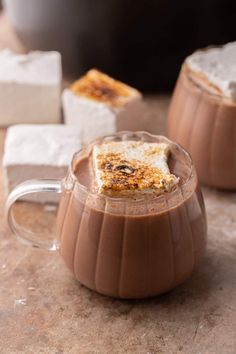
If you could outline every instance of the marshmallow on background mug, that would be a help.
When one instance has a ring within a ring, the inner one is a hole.
[[[104,135],[111,134],[117,131],[124,130],[145,130],[145,113],[142,95],[139,91],[96,70],[92,69],[84,76],[72,84],[69,88],[64,90],[62,97],[64,117],[65,124],[71,125],[71,124],[79,126],[83,143],[88,143],[99,136]]]
[[[8,128],[5,144],[3,162],[8,192],[10,191],[18,184],[28,179],[41,178],[49,178],[56,179],[65,177],[73,154],[81,148],[80,134],[77,128],[58,124],[59,125],[16,125]],[[24,200],[42,202],[56,202],[58,199],[56,194],[43,194],[33,195],[29,197],[24,197]]]
[[[61,58],[60,53],[54,51],[50,52],[42,52],[38,51],[27,54],[17,54],[7,49],[0,52],[0,126],[6,126],[19,123],[59,123],[61,119],[61,81],[62,77]]]

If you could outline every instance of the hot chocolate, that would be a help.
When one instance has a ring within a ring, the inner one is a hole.
[[[101,139],[75,155],[68,175],[63,184],[63,191],[58,214],[58,231],[60,247],[60,252],[68,267],[82,284],[103,294],[124,298],[141,298],[155,295],[168,291],[184,281],[190,276],[197,265],[205,248],[206,236],[206,220],[204,204],[194,168],[188,154],[176,144],[163,137],[152,136],[146,133],[119,133],[113,136]],[[168,144],[170,150],[168,160],[168,166],[171,174],[176,175],[176,183],[170,191],[165,191],[160,194],[146,193],[129,197],[122,195],[107,195],[94,190],[94,177],[93,152],[94,146],[101,146],[109,141],[141,141],[155,143]]]

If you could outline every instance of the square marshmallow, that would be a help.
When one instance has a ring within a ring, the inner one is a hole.
[[[5,173],[7,187],[9,192],[17,185],[22,182],[29,179],[61,179],[66,175],[68,167],[71,161],[73,154],[81,148],[80,135],[77,128],[57,124],[59,125],[16,125],[8,128],[5,143],[3,162]],[[54,202],[58,200],[58,195],[51,193],[26,196],[24,200],[44,202]]]
[[[111,134],[121,130],[145,130],[144,110],[141,92],[121,82],[117,81],[106,75],[94,69],[87,72],[87,74],[71,85],[70,88],[64,90],[62,98],[63,104],[64,119],[65,123],[69,125],[74,124],[79,126],[81,133],[81,137],[84,144],[88,143],[98,137]]]
[[[28,54],[17,54],[7,49],[0,52],[0,126],[7,126],[11,124],[22,123],[59,123],[61,119],[61,106],[60,102],[62,70],[61,67],[61,55],[57,52],[31,52]]]
[[[171,191],[180,180],[175,175],[171,174],[168,165],[168,157],[170,152],[170,148],[169,144],[161,143],[153,143],[138,141],[120,141],[118,142],[107,142],[100,145],[95,145],[93,149],[93,164],[95,180],[94,185],[98,192],[110,195],[127,196],[141,194],[153,194],[158,195],[162,193]]]

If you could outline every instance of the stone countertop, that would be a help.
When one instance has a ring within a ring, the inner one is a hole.
[[[5,195],[3,183],[3,172],[1,168],[0,173],[0,337],[0,353],[18,353],[31,354],[44,353],[56,354],[69,353],[153,353],[222,354],[235,353],[236,349],[236,193],[232,193],[203,188],[208,218],[208,243],[205,256],[199,268],[185,284],[166,294],[152,299],[139,301],[116,300],[96,294],[82,286],[76,281],[64,265],[58,254],[21,245],[8,230],[3,217]],[[49,233],[55,218],[55,210],[43,218],[45,211],[42,206],[19,203],[14,210],[19,221],[29,226],[34,225],[39,232]],[[164,133],[166,113],[169,100],[166,96],[153,96],[146,99],[151,121],[155,123],[155,132]],[[5,19],[0,19],[0,47],[5,46],[1,38],[9,35]],[[0,156],[2,156],[5,131],[0,130]],[[12,48],[19,48],[14,37]]]

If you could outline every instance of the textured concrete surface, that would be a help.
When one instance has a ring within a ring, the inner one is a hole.
[[[234,354],[236,350],[236,193],[223,192],[205,188],[203,189],[207,210],[209,231],[207,251],[201,265],[188,282],[171,292],[160,297],[141,301],[120,301],[101,296],[88,290],[75,281],[57,254],[28,247],[19,243],[10,233],[3,219],[4,192],[2,170],[0,170],[0,332],[0,353],[25,353],[75,354],[80,353],[135,353]],[[18,220],[48,237],[54,218],[53,212],[44,217],[44,210],[36,206],[20,204],[14,209]],[[168,99],[160,96],[147,99],[150,126],[154,132],[163,133]],[[0,23],[0,48],[4,43],[1,39],[2,33],[7,36]],[[1,152],[4,139],[4,131],[0,131]]]

